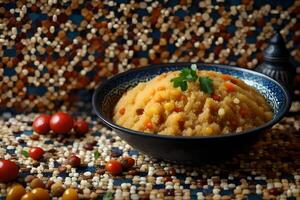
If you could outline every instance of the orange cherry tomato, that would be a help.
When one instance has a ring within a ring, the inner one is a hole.
[[[36,198],[37,199],[46,200],[50,200],[50,196],[48,191],[45,189],[40,188],[36,188],[31,191],[31,192]]]
[[[76,189],[70,188],[68,189],[66,189],[62,196],[61,200],[77,200],[79,199],[78,194]]]
[[[22,196],[21,200],[40,200],[35,197],[37,196],[33,196],[35,195],[30,192],[27,192],[26,194]]]
[[[13,186],[12,187],[9,191],[6,196],[6,200],[17,200],[21,199],[24,194],[26,194],[26,190],[25,189],[22,185],[18,184],[17,184]]]

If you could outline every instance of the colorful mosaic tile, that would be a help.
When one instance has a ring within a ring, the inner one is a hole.
[[[32,111],[41,111],[70,108],[79,99],[84,100],[89,99],[91,92],[104,78],[131,68],[144,66],[149,64],[184,61],[232,64],[248,68],[253,68],[262,61],[262,50],[266,47],[268,39],[273,35],[275,29],[280,29],[297,66],[299,66],[300,50],[299,2],[290,0],[265,2],[259,1],[236,0],[227,2],[223,1],[193,1],[189,0],[173,1],[70,1],[66,0],[61,2],[56,0],[44,1],[21,1],[13,2],[5,0],[0,4],[0,97],[0,110]]]

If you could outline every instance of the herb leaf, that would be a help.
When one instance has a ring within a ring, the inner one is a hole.
[[[95,150],[94,155],[95,160],[99,158],[100,156],[100,154],[97,150],[96,152]]]
[[[185,81],[181,83],[180,86],[180,87],[182,91],[186,91],[188,87],[187,82]]]
[[[208,77],[199,77],[199,81],[201,90],[206,93],[210,93],[209,94],[213,93],[213,80]]]
[[[184,80],[189,81],[195,81],[197,80],[197,76],[196,71],[189,68],[183,68],[180,74],[180,78],[181,76]]]
[[[103,197],[103,200],[112,200],[113,198],[113,193],[111,192],[106,192]]]
[[[28,158],[29,157],[29,153],[26,151],[24,150],[21,152],[24,157]]]
[[[171,79],[171,82],[173,82],[173,85],[175,88],[180,87],[182,91],[186,91],[188,87],[187,81],[196,81],[198,78],[196,71],[196,69],[194,65],[193,68],[183,68],[180,73],[179,76]]]
[[[197,66],[196,64],[192,64],[190,68],[183,68],[180,73],[178,77],[173,78],[170,80],[175,88],[180,87],[182,91],[186,91],[188,87],[188,81],[192,81],[194,82],[198,80],[199,80],[200,85],[200,89],[204,92],[209,94],[213,93],[213,80],[208,77],[198,77],[197,72]]]
[[[188,88],[184,86],[187,85],[186,81],[181,77],[177,77],[172,79],[171,78],[171,82],[173,82],[173,85],[175,88],[180,87],[182,91],[184,91]]]

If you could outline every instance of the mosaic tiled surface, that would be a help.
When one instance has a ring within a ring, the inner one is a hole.
[[[32,137],[31,121],[36,114],[22,115],[3,114],[0,119],[1,144],[0,151],[0,157],[16,161],[21,167],[21,174],[18,182],[23,183],[26,176],[33,175],[42,179],[45,183],[61,181],[67,187],[77,187],[82,199],[100,199],[108,192],[112,193],[114,199],[212,199],[276,199],[299,199],[300,195],[300,134],[300,125],[299,104],[294,104],[292,108],[298,112],[288,114],[291,115],[283,119],[281,123],[275,126],[263,136],[257,144],[247,153],[242,153],[235,156],[230,160],[221,162],[191,166],[164,162],[153,159],[133,149],[124,142],[113,132],[100,124],[95,117],[87,117],[92,131],[84,137],[80,138],[69,137],[65,138],[54,136],[40,136],[36,138]],[[112,176],[102,170],[105,163],[112,158],[117,159],[123,156],[130,156],[137,160],[134,168],[120,176]],[[47,159],[38,162],[24,156],[21,152],[33,146],[41,146],[47,153]],[[72,168],[67,164],[67,159],[73,152],[83,159],[83,165],[78,168]],[[6,184],[0,183],[0,198],[4,199],[5,194],[12,183]],[[96,140],[96,145],[90,150],[85,149],[85,144]],[[94,154],[97,149],[101,156],[95,160]],[[64,171],[60,168],[64,166]]]
[[[124,0],[108,1],[94,1],[70,0],[60,1],[55,0],[43,1],[16,1],[2,0],[0,4],[0,110],[13,108],[18,111],[40,111],[60,109],[69,107],[79,99],[84,100],[89,99],[91,92],[103,78],[131,68],[143,66],[154,63],[179,62],[183,61],[234,64],[249,68],[255,67],[262,59],[262,51],[266,46],[266,41],[272,36],[275,28],[279,28],[295,61],[299,66],[300,50],[299,52],[300,34],[299,18],[300,6],[299,1],[288,0],[280,1],[253,1],[245,0],[213,1],[209,0],[201,1],[182,0],[162,1],[128,1]]]

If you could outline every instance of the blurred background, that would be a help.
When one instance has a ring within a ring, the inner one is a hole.
[[[15,112],[49,112],[55,110],[75,110],[85,102],[89,102],[94,88],[106,78],[129,69],[153,64],[175,62],[197,62],[230,64],[252,69],[262,62],[263,58],[262,50],[266,48],[268,41],[276,30],[280,30],[292,57],[295,67],[300,66],[300,1],[284,0],[255,1],[247,0],[215,0],[195,1],[187,0],[143,1],[125,0],[105,1],[64,0],[28,1],[24,0],[15,2],[2,0],[0,6],[0,112],[10,111]]]

